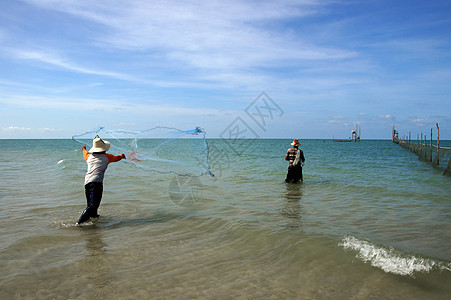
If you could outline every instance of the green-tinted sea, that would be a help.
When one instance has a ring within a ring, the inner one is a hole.
[[[86,205],[83,183],[86,166],[80,145],[71,140],[0,140],[0,299],[11,299],[311,299],[451,299],[451,178],[442,175],[446,160],[437,168],[419,159],[416,155],[389,141],[363,140],[358,143],[338,143],[331,140],[303,140],[301,147],[305,153],[304,182],[299,184],[285,184],[287,164],[284,158],[291,140],[247,140],[231,145],[220,139],[209,139],[210,163],[214,176],[157,172],[122,162],[111,164],[106,173],[99,219],[80,226],[74,225]],[[440,142],[444,146],[451,145],[449,141]]]

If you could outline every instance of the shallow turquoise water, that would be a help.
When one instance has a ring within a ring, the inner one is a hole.
[[[363,141],[359,143],[335,143],[329,140],[304,140],[301,146],[305,153],[304,180],[303,184],[284,184],[287,164],[284,159],[290,140],[269,140],[239,141],[233,144],[223,140],[209,140],[210,162],[216,177],[154,172],[122,162],[110,165],[105,178],[105,190],[100,211],[101,219],[80,227],[73,226],[85,205],[83,182],[86,164],[81,156],[81,146],[70,140],[0,140],[0,192],[1,210],[0,275],[0,298],[112,299],[135,298],[255,298],[259,297],[328,299],[335,298],[444,299],[450,296],[451,264],[451,178],[442,176],[443,166],[435,168],[420,160],[412,153],[388,141]]]

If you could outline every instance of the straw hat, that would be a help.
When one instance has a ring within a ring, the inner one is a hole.
[[[298,139],[294,139],[292,143],[290,144],[293,146],[300,146],[299,140]]]
[[[88,151],[91,153],[101,152],[105,152],[109,150],[110,146],[110,144],[108,141],[104,141],[97,135],[93,140],[93,147]]]

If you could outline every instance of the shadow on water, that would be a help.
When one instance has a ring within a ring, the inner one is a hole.
[[[303,183],[299,183],[293,184],[288,182],[285,186],[286,190],[284,195],[285,197],[285,204],[283,208],[282,208],[280,212],[282,216],[286,217],[289,221],[286,226],[289,228],[296,228],[301,227],[302,208],[301,204],[301,200],[303,196],[305,187]]]

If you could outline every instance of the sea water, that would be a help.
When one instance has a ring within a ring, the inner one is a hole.
[[[280,299],[446,299],[451,297],[451,178],[442,176],[444,161],[439,169],[419,159],[416,155],[389,141],[363,140],[357,143],[337,143],[330,140],[303,140],[301,147],[305,152],[304,183],[284,184],[287,166],[284,158],[291,140],[242,140],[232,144],[226,140],[209,140],[211,166],[215,176],[153,172],[121,161],[110,165],[105,176],[103,197],[99,212],[101,217],[80,226],[74,225],[86,204],[83,184],[86,167],[79,144],[69,140],[0,140],[0,261],[0,299],[171,299],[175,298],[240,299],[269,298]]]

